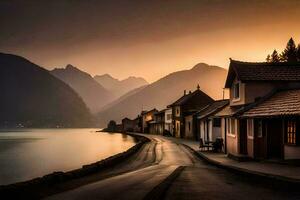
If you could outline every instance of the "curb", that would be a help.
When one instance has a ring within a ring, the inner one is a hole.
[[[300,186],[300,180],[298,179],[291,178],[278,175],[264,173],[237,167],[231,165],[227,165],[209,158],[209,157],[185,144],[181,143],[184,146],[192,151],[196,156],[205,161],[208,163],[220,168],[239,174],[256,179],[260,179],[269,183],[273,185],[277,184],[282,185],[289,187],[289,186],[298,187]]]

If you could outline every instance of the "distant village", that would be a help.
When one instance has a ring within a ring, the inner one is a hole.
[[[247,159],[264,160],[262,159],[291,160],[300,159],[300,58],[300,46],[296,47],[292,39],[288,43],[286,48],[280,56],[275,49],[272,55],[267,57],[267,62],[256,63],[252,62],[243,62],[230,59],[229,68],[224,88],[229,90],[229,99],[215,100],[201,90],[199,85],[195,86],[195,91],[184,91],[181,97],[162,110],[153,109],[147,111],[143,111],[134,119],[124,118],[121,124],[117,124],[111,120],[106,130],[116,132],[133,132],[155,134],[199,141],[199,146],[200,150],[207,151],[222,152],[231,158],[240,160]]]

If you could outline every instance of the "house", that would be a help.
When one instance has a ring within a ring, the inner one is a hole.
[[[199,138],[202,138],[204,142],[209,141],[214,141],[218,138],[222,138],[224,142],[225,140],[225,134],[222,134],[221,127],[221,119],[219,116],[215,116],[215,114],[221,110],[226,106],[229,104],[229,100],[225,99],[227,100],[218,100],[210,104],[201,110],[196,113],[197,123],[199,126],[199,133],[198,131]]]
[[[133,132],[136,126],[137,126],[136,122],[137,124],[136,120],[132,120],[126,117],[127,118],[122,119],[122,128],[123,132]]]
[[[135,126],[133,130],[133,131],[138,133],[142,132],[142,117],[143,116],[139,115],[134,119],[135,121]]]
[[[173,135],[173,131],[172,118],[172,109],[168,108],[166,109],[165,110],[165,131],[171,135]]]
[[[150,122],[154,120],[154,114],[158,112],[158,110],[154,108],[154,109],[147,111],[142,111],[141,114],[141,129],[142,133],[149,133],[149,126]]]
[[[164,109],[154,114],[154,120],[150,122],[149,123],[149,133],[154,134],[158,134],[162,135],[167,134],[171,134],[172,130],[172,110],[170,109]]]
[[[149,133],[154,134],[156,134],[163,135],[163,134],[165,127],[165,111],[163,110],[161,111],[160,111],[154,114],[154,120],[150,122],[149,123]]]
[[[184,95],[180,98],[170,105],[167,107],[172,109],[172,113],[173,133],[176,138],[177,137],[186,138],[185,132],[186,128],[185,117],[195,111],[201,110],[202,108],[211,103],[214,101],[210,96],[201,91],[199,85],[198,85],[196,90],[193,92],[189,92],[187,95],[184,91]]]
[[[299,143],[300,135],[300,128],[299,124],[300,106],[299,102],[300,96],[300,63],[257,63],[243,62],[231,60],[225,87],[229,89],[230,99],[229,105],[225,107],[215,115],[222,118],[221,123],[221,132],[226,135],[226,139],[227,153],[231,156],[237,158],[249,157],[255,159],[300,159],[300,153]]]

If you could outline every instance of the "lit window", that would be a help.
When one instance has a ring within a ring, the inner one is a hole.
[[[296,145],[296,122],[294,121],[288,121],[287,126],[287,138],[286,136],[287,142],[286,140],[287,144],[293,145]]]
[[[248,137],[251,137],[249,138],[253,137],[253,131],[254,133],[253,127],[254,127],[253,123],[253,119],[248,119],[247,122],[247,133]]]
[[[239,83],[235,83],[233,86],[233,93],[234,99],[239,99],[240,97],[240,84]]]

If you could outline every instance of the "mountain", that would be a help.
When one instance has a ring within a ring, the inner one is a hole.
[[[117,80],[119,79],[114,78],[108,74],[103,74],[105,75],[96,75],[94,78],[96,81],[109,91],[110,91],[117,97],[119,97],[134,89],[138,88],[142,86],[148,85],[148,82],[144,79],[140,77],[135,77],[131,76],[126,79],[122,80]]]
[[[198,83],[200,85],[200,89],[215,99],[221,99],[223,96],[223,88],[227,73],[227,70],[223,68],[215,66],[211,66],[204,63],[199,63],[191,69],[172,73],[147,86],[139,91],[122,99],[119,102],[110,104],[111,106],[99,112],[97,116],[101,126],[105,126],[109,120],[114,120],[119,121],[125,117],[134,118],[143,110],[148,110],[154,108],[161,109],[170,104],[183,95],[183,90],[195,90]]]
[[[88,109],[83,101],[74,90],[66,84],[52,75],[46,70],[37,65],[32,63],[26,59],[15,55],[0,53],[0,91],[1,95],[0,102],[0,127],[15,127],[19,126],[32,127],[87,127],[92,125],[92,117]]]
[[[116,105],[125,99],[132,95],[133,95],[138,92],[145,88],[148,85],[145,85],[138,88],[134,88],[136,89],[131,90],[117,99],[108,104],[102,108],[100,112],[107,109],[107,108],[114,107],[112,106]]]
[[[64,68],[57,68],[51,71],[51,75],[52,74],[66,83],[76,91],[82,98],[92,113],[96,113],[97,112],[105,105],[110,102],[115,98],[113,94],[107,90],[101,85],[96,81],[94,80],[92,76],[87,73],[82,71],[75,67],[71,65],[68,65]]]

